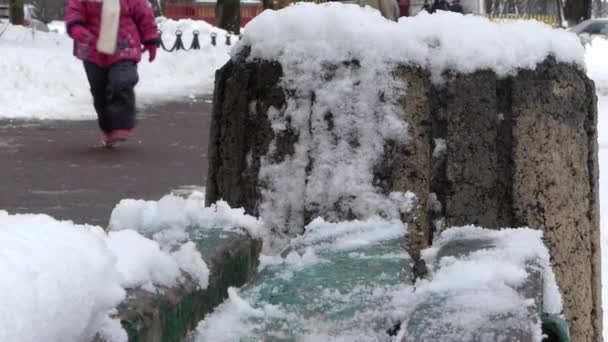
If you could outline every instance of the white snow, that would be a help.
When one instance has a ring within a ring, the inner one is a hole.
[[[545,290],[543,300],[544,312],[551,314],[561,314],[563,307],[562,301],[551,266],[549,253],[542,239],[542,231],[528,228],[493,230],[471,226],[446,229],[441,233],[440,237],[433,242],[433,246],[423,251],[422,255],[428,265],[432,264],[439,250],[451,241],[482,240],[491,241],[493,247],[475,252],[458,260],[454,258],[443,258],[437,272],[432,275],[432,280],[424,288],[429,291],[454,291],[476,289],[499,289],[507,286],[514,288],[521,284],[527,277],[526,267],[533,263],[542,269]],[[492,304],[477,302],[483,306],[496,307]]]
[[[221,342],[238,341],[247,336],[253,331],[256,326],[247,320],[250,318],[262,319],[268,317],[285,317],[287,316],[276,307],[271,305],[267,305],[261,308],[253,308],[247,301],[240,297],[237,289],[233,288],[229,288],[228,292],[229,298],[214,311],[218,313],[207,316],[205,320],[201,321],[197,329],[196,341],[202,342],[207,341]],[[296,316],[291,318],[298,319]]]
[[[117,261],[116,268],[123,277],[123,284],[125,287],[132,288],[143,286],[150,288],[155,284],[167,286],[172,286],[177,283],[177,279],[180,275],[180,270],[176,261],[168,254],[162,251],[156,242],[146,238],[134,231],[130,230],[115,232],[108,233],[108,246],[113,254],[117,256]]]
[[[532,68],[552,54],[559,61],[584,65],[584,50],[576,36],[564,30],[553,29],[548,25],[535,21],[518,21],[506,23],[494,23],[484,17],[445,12],[435,14],[421,13],[413,17],[401,17],[397,23],[386,20],[376,11],[368,7],[362,8],[356,5],[329,3],[317,6],[305,2],[277,11],[266,10],[248,25],[241,45],[252,45],[251,57],[278,60],[294,59],[336,62],[353,59],[366,60],[377,65],[380,61],[393,62],[412,62],[425,67],[432,72],[435,80],[440,81],[442,72],[449,70],[467,73],[482,69],[490,69],[501,75],[514,74],[518,68]]]
[[[33,36],[31,30],[16,26],[9,26],[0,39],[0,104],[0,118],[49,119],[91,119],[96,118],[86,76],[81,62],[72,56],[72,41],[66,34],[37,32]],[[222,39],[224,32],[204,22],[187,20],[178,22],[161,18],[159,22],[159,28],[164,31],[163,39],[169,49],[175,40],[174,31],[179,28],[184,31],[184,43],[189,49],[193,30],[200,30],[201,50],[169,53],[159,50],[156,61],[149,63],[145,53],[139,66],[140,82],[136,88],[139,104],[147,104],[161,101],[185,99],[212,92],[215,71],[229,59],[228,48]],[[218,47],[210,46],[210,32],[218,32]]]
[[[602,97],[608,95],[608,64],[606,60],[608,53],[608,40],[597,38],[589,43],[586,47],[585,61],[587,68],[587,72],[589,77],[595,81],[598,96]]]
[[[471,340],[475,334],[490,321],[498,326],[493,331],[501,336],[494,336],[491,340],[508,340],[508,330],[504,330],[507,335],[501,335],[500,325],[515,327],[524,324],[521,328],[535,330],[537,342],[541,340],[540,320],[532,321],[521,318],[529,317],[528,307],[534,304],[534,298],[523,297],[517,290],[529,277],[529,269],[536,269],[542,272],[544,284],[544,312],[558,315],[562,313],[562,301],[550,263],[550,256],[542,240],[542,231],[525,228],[515,229],[489,230],[471,226],[446,229],[431,247],[423,251],[422,255],[430,269],[429,279],[418,280],[414,290],[408,289],[395,299],[400,305],[406,317],[416,313],[417,306],[430,300],[442,300],[441,310],[435,318],[444,328],[449,326],[453,332],[460,332],[459,340]],[[466,241],[469,240],[490,241],[489,245],[466,255],[444,256],[437,261],[437,253],[451,241]],[[513,315],[500,320],[491,320],[496,315],[503,315],[508,312]],[[424,331],[432,336],[432,327],[428,326]]]
[[[374,183],[373,167],[380,162],[386,142],[391,141],[397,146],[404,145],[409,137],[403,111],[399,104],[399,99],[406,87],[404,83],[385,76],[392,71],[389,64],[374,65],[372,60],[360,60],[360,64],[339,65],[333,70],[325,64],[323,53],[299,55],[298,44],[288,44],[285,53],[276,57],[283,66],[282,86],[286,89],[296,89],[295,93],[287,99],[287,107],[279,109],[273,108],[267,112],[275,135],[268,154],[262,158],[259,179],[267,187],[262,191],[263,201],[260,206],[261,217],[274,231],[285,232],[288,237],[302,232],[304,213],[324,212],[327,219],[334,222],[343,219],[342,213],[350,211],[355,218],[364,219],[374,215],[380,215],[387,218],[397,218],[412,207],[413,194],[395,193],[386,196]],[[276,138],[286,134],[296,135],[295,152],[281,160],[276,158],[279,142]],[[347,60],[349,55],[345,54],[340,57]],[[314,92],[314,101],[310,98]]]
[[[190,227],[204,227],[208,229],[222,229],[226,230],[243,229],[247,230],[251,236],[258,238],[265,238],[265,234],[262,221],[254,217],[245,214],[245,209],[233,209],[224,201],[220,201],[205,208],[204,196],[202,192],[195,191],[186,198],[170,194],[163,197],[157,201],[150,201],[130,199],[121,200],[112,212],[109,225],[109,230],[116,231],[127,229],[134,230],[159,242],[163,246],[171,247],[178,245],[187,240],[186,229]]]
[[[602,261],[602,281],[603,285],[602,292],[603,304],[605,309],[608,298],[608,220],[605,215],[608,215],[608,104],[608,41],[600,38],[596,38],[586,47],[586,56],[587,70],[589,77],[595,81],[598,100],[598,133],[600,176],[600,215],[601,237]],[[604,339],[608,339],[608,310],[604,310]]]
[[[367,247],[373,246],[388,240],[403,238],[407,233],[407,226],[397,218],[389,221],[378,216],[373,216],[365,220],[344,221],[335,223],[328,222],[321,218],[316,218],[304,228],[305,233],[289,241],[288,253],[285,257],[278,255],[260,255],[260,270],[270,265],[287,265],[287,271],[297,270],[327,261],[318,255],[328,252],[336,252],[356,250]],[[358,256],[364,258],[364,254]]]
[[[125,297],[125,289],[141,287],[154,292],[156,285],[172,286],[182,279],[182,272],[189,273],[202,289],[207,287],[209,271],[204,261],[192,242],[185,243],[173,252],[163,251],[156,241],[145,238],[133,230],[114,231],[107,234],[98,226],[76,225],[69,221],[58,221],[46,215],[10,215],[4,211],[0,211],[0,315],[0,341],[89,341],[98,332],[110,341],[126,341],[127,337],[117,321],[110,318],[115,308]]]
[[[403,237],[407,231],[406,225],[398,219],[388,221],[377,216],[373,216],[363,221],[356,220],[334,223],[328,222],[321,218],[317,218],[310,223],[305,228],[305,233],[291,240],[290,245],[295,248],[313,248],[317,252],[326,250],[339,251],[354,250],[388,240]]]
[[[74,342],[92,340],[92,336],[101,329],[111,327],[108,316],[110,312],[125,296],[121,275],[115,267],[116,257],[108,247],[102,230],[98,227],[73,225],[69,222],[60,222],[44,215],[10,215],[4,211],[0,211],[0,307],[0,341],[34,342],[43,340]],[[100,326],[100,322],[105,322],[105,327]]]

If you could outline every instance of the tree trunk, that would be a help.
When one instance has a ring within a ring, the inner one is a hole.
[[[10,0],[10,20],[11,24],[16,25],[23,25],[24,21],[24,1],[22,0]]]
[[[569,26],[573,26],[582,21],[590,18],[591,14],[592,0],[566,0],[564,8],[564,15],[567,22]]]
[[[158,17],[163,16],[163,11],[162,6],[160,2],[160,0],[149,0],[149,2],[153,10],[155,17]]]
[[[240,0],[218,0],[216,6],[216,13],[217,23],[218,27],[223,29],[233,34],[240,34]]]
[[[264,9],[272,9],[273,7],[273,0],[262,0],[262,4]]]
[[[564,12],[564,8],[562,0],[555,0],[556,2],[558,16],[560,23],[560,27],[565,28],[566,19],[565,18]]]

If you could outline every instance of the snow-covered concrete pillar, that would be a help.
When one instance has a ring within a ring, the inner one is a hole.
[[[498,24],[479,17],[465,17],[453,14],[421,15],[391,24],[373,12],[354,6],[335,4],[321,6],[295,5],[277,12],[267,12],[250,25],[228,64],[217,72],[210,145],[207,203],[223,198],[234,207],[244,207],[249,213],[261,216],[273,236],[269,241],[279,248],[303,232],[311,221],[319,216],[328,221],[363,220],[377,215],[387,220],[401,220],[407,233],[406,250],[416,261],[422,249],[430,244],[436,229],[473,224],[489,228],[529,226],[543,231],[564,301],[564,310],[574,341],[601,341],[602,334],[596,121],[594,86],[584,73],[584,50],[574,35],[534,22]],[[414,267],[421,276],[425,269]]]

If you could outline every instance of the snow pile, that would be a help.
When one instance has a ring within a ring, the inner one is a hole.
[[[122,275],[115,268],[116,258],[108,247],[102,229],[98,227],[76,226],[68,222],[60,222],[43,215],[9,215],[4,211],[0,211],[0,240],[3,244],[0,253],[0,341],[90,341],[96,332],[102,328],[101,323],[116,327],[110,323],[108,315],[125,297]]]
[[[110,341],[127,341],[127,336],[118,321],[109,319],[115,308],[125,297],[125,289],[141,287],[153,292],[156,285],[173,286],[182,278],[182,272],[189,273],[201,288],[207,288],[209,270],[192,242],[185,243],[173,252],[163,251],[157,242],[143,237],[134,231],[128,230],[106,233],[100,227],[76,225],[68,221],[57,221],[47,215],[10,215],[4,211],[0,211],[0,240],[2,244],[0,255],[0,341],[89,341],[98,331]]]
[[[374,9],[331,2],[320,6],[302,3],[277,11],[265,11],[247,26],[241,46],[248,45],[252,47],[251,57],[282,61],[297,59],[313,61],[340,62],[353,59],[366,60],[376,65],[382,62],[411,62],[425,67],[433,73],[435,80],[439,81],[442,73],[448,70],[467,73],[482,69],[491,69],[499,75],[513,74],[520,68],[532,69],[550,55],[555,56],[558,61],[584,65],[584,50],[575,34],[562,30],[553,29],[548,25],[535,21],[518,21],[506,23],[496,23],[480,16],[443,12],[432,15],[423,12],[413,17],[403,17],[396,23],[386,20]]]
[[[266,235],[261,221],[251,216],[246,215],[244,209],[232,209],[225,201],[220,201],[208,207],[204,207],[204,193],[195,191],[186,198],[170,194],[165,196],[158,201],[149,201],[129,199],[122,200],[114,209],[111,215],[109,226],[110,230],[115,231],[127,230],[131,229],[137,231],[143,235],[160,242],[162,246],[175,246],[187,240],[188,236],[186,229],[193,227],[203,227],[207,229],[222,229],[227,230],[246,229],[251,236],[263,239]]]
[[[0,39],[0,104],[0,118],[80,119],[91,119],[96,117],[93,107],[88,84],[82,63],[72,56],[72,41],[66,34],[37,32],[18,26],[9,26]],[[164,31],[163,38],[169,49],[175,40],[175,29],[179,27],[184,31],[184,43],[189,49],[191,42],[191,32],[195,29],[200,30],[201,50],[169,53],[159,50],[156,61],[148,64],[146,53],[139,65],[140,81],[136,88],[139,103],[150,103],[154,101],[175,100],[211,93],[213,88],[215,70],[222,66],[229,58],[228,49],[222,41],[215,47],[211,46],[209,34],[216,31],[221,38],[223,32],[203,22],[188,21],[178,22],[160,19],[159,28]]]
[[[122,285],[126,288],[133,288],[142,287],[152,292],[155,292],[155,285],[161,285],[167,287],[174,287],[181,278],[181,271],[189,273],[201,288],[206,288],[208,284],[209,269],[196,249],[193,241],[182,244],[177,251],[169,253],[166,248],[162,249],[156,241],[146,238],[131,229],[115,232],[108,232],[108,246],[117,259],[116,268],[123,277]]]
[[[420,305],[428,304],[430,300],[441,307],[435,313],[440,316],[435,318],[441,328],[464,334],[458,340],[471,340],[491,321],[503,328],[491,329],[495,332],[508,331],[507,327],[518,327],[524,330],[531,329],[536,332],[540,342],[540,321],[527,319],[530,315],[529,309],[535,304],[534,299],[521,296],[525,291],[517,291],[529,279],[530,270],[541,270],[543,278],[543,312],[551,314],[561,314],[563,309],[561,296],[550,263],[550,256],[542,240],[542,231],[524,228],[518,229],[488,230],[470,226],[461,228],[452,228],[444,231],[431,247],[423,252],[423,257],[430,268],[430,278],[417,281],[414,291],[408,291],[398,298],[406,317],[415,314]],[[438,258],[443,248],[456,241],[460,247],[466,242],[470,245],[487,242],[489,246],[473,249],[469,254],[459,255],[455,253]],[[423,336],[434,336],[431,327],[426,327]],[[494,340],[503,340],[506,336],[498,337],[494,336]]]
[[[285,313],[276,306],[267,304],[260,308],[253,308],[247,301],[241,297],[236,288],[228,288],[228,299],[217,308],[212,315],[208,315],[204,320],[200,322],[197,328],[196,342],[204,342],[208,341],[221,342],[242,341],[246,336],[251,336],[256,326],[248,321],[250,319],[261,319],[270,318],[283,319],[287,318]],[[291,317],[295,320],[300,319],[299,317]]]

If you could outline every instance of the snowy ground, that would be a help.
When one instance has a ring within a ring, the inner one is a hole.
[[[604,303],[604,339],[608,338],[608,312],[606,304],[608,300],[608,216],[608,184],[608,40],[596,39],[587,47],[586,60],[588,75],[595,81],[598,98],[598,132],[600,175],[600,216],[602,248],[602,275],[603,291],[602,295]]]
[[[96,117],[93,109],[89,88],[81,62],[72,56],[72,41],[66,34],[36,32],[20,27],[10,26],[0,37],[0,101],[0,118],[77,119],[92,119]],[[156,61],[148,63],[146,54],[139,65],[140,82],[136,88],[140,105],[155,101],[174,100],[182,98],[191,98],[212,92],[215,71],[227,61],[229,48],[225,44],[224,32],[201,21],[182,20],[178,22],[171,20],[158,19],[159,27],[163,32],[163,40],[169,49],[175,41],[174,32],[179,29],[184,32],[183,41],[188,49],[192,41],[192,31],[199,30],[200,36],[201,50],[183,51],[168,53],[159,50]],[[214,47],[210,44],[210,32],[217,32],[220,44]],[[54,23],[54,27],[61,28],[61,23]]]

